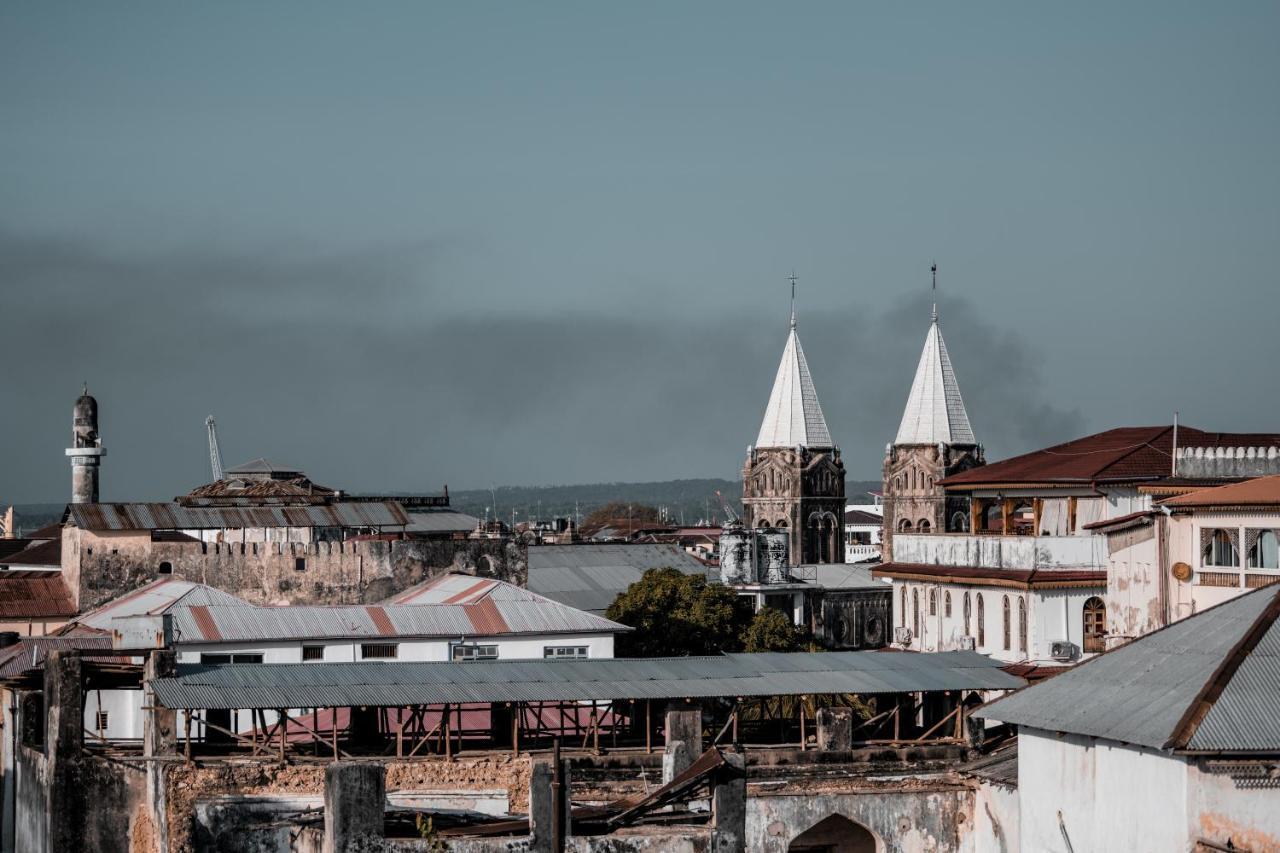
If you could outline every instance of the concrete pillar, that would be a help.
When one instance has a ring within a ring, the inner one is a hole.
[[[723,752],[723,756],[728,764],[719,771],[713,786],[711,802],[712,820],[711,853],[745,853],[746,791],[745,757],[741,752]]]
[[[818,749],[824,751],[846,751],[852,749],[852,708],[842,707],[835,708],[821,708],[816,711],[817,743]]]
[[[529,811],[530,833],[528,850],[532,853],[559,853],[555,848],[553,826],[555,803],[554,772],[554,758],[541,758],[532,762],[529,793]],[[569,795],[570,777],[570,765],[568,759],[561,759],[561,781],[563,796],[562,832],[566,841],[571,834],[571,803]]]
[[[85,806],[81,778],[84,718],[82,658],[59,651],[51,651],[46,658],[44,668],[45,742],[47,794],[49,829],[49,849],[67,853],[76,853],[85,849],[82,829],[84,822],[71,817],[82,814]]]
[[[700,704],[674,700],[667,705],[666,720],[665,747],[663,761],[663,784],[668,783],[691,765],[703,753],[702,736],[702,710]]]
[[[150,652],[144,666],[144,703],[143,744],[145,756],[168,755],[176,753],[177,745],[177,714],[174,710],[160,707],[149,685],[152,679],[170,677],[176,674],[176,651],[168,649],[158,649]]]
[[[349,849],[356,850],[360,839],[369,837],[381,839],[384,835],[385,773],[383,765],[371,763],[335,762],[327,766],[325,777],[325,809],[322,853],[344,853]]]

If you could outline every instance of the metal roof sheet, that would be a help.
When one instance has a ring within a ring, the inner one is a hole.
[[[405,529],[410,533],[457,532],[470,533],[478,528],[480,522],[476,517],[450,510],[429,510],[407,512],[409,521]]]
[[[1002,671],[997,662],[976,653],[896,654],[872,652],[832,652],[813,654],[733,654],[716,657],[422,663],[388,662],[182,666],[177,677],[152,681],[158,699],[170,708],[214,708],[372,706],[475,702],[591,700],[895,692],[970,689],[998,690],[1016,688],[1025,682]]]
[[[347,528],[403,526],[409,522],[408,514],[395,502],[368,502],[353,501],[311,506],[256,506],[192,507],[174,503],[73,504],[68,506],[68,517],[78,528],[93,530],[172,530],[286,527],[340,527]]]
[[[1280,587],[1273,586],[1245,594],[1096,657],[1053,678],[993,702],[974,712],[976,716],[1043,730],[1069,732],[1160,749],[1171,748],[1185,727],[1191,707],[1207,698],[1213,702],[1186,746],[1191,749],[1218,751],[1280,750],[1280,636],[1275,625],[1280,605]],[[1241,645],[1251,631],[1267,629],[1257,646],[1250,650]],[[1207,688],[1218,682],[1222,692],[1215,701]]]
[[[60,571],[40,571],[0,572],[0,618],[19,619],[50,617],[68,617],[76,614],[76,607]]]
[[[676,544],[586,544],[529,546],[528,551],[528,587],[535,592],[581,610],[603,613],[615,599],[633,583],[639,581],[646,570],[669,567],[690,575],[706,575],[707,568]]]

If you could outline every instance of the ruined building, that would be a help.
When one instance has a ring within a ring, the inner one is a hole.
[[[967,508],[962,501],[949,503],[940,482],[944,478],[984,464],[983,450],[975,438],[940,328],[935,304],[928,333],[896,438],[888,447],[883,465],[884,526],[882,560],[893,562],[893,535],[898,532],[940,532],[967,524]]]
[[[755,445],[749,448],[743,471],[745,526],[750,529],[775,529],[786,534],[789,565],[844,562],[843,517],[845,498],[845,468],[825,420],[799,338],[793,304],[788,337]]]

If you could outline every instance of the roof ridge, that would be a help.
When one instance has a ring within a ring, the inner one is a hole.
[[[756,447],[835,447],[822,410],[797,330],[794,325],[789,331],[756,442]]]
[[[1271,628],[1280,614],[1280,588],[1276,588],[1272,595],[1272,600],[1254,620],[1246,631],[1227,653],[1185,711],[1164,748],[1185,748],[1234,676],[1244,661]]]

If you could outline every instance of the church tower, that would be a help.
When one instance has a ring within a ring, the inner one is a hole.
[[[89,395],[86,385],[81,396],[77,399],[73,411],[73,445],[64,452],[71,459],[72,473],[72,504],[97,503],[99,499],[99,468],[102,456],[107,455],[98,432],[98,409],[96,399]]]
[[[895,533],[921,533],[968,529],[968,515],[964,500],[954,500],[950,506],[938,481],[957,473],[984,464],[983,452],[974,435],[940,328],[935,302],[929,329],[899,429],[893,444],[888,446],[883,467],[883,493],[884,523],[882,557],[884,562],[893,562],[892,540]],[[936,284],[936,264],[933,268]]]
[[[749,448],[743,471],[744,523],[748,529],[774,528],[788,535],[790,565],[844,562],[843,517],[845,501],[845,469],[827,426],[797,332],[792,276],[793,301],[789,333],[755,446]]]

